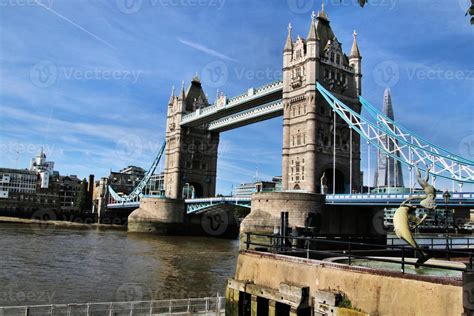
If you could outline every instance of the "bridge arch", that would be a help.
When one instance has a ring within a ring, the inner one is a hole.
[[[182,198],[184,199],[199,198],[204,197],[204,194],[202,185],[198,183],[194,182],[187,182],[183,185],[182,190]]]
[[[347,188],[348,184],[349,180],[342,168],[336,166],[335,171],[335,193],[347,193],[346,186]],[[323,173],[325,173],[327,184],[328,190],[328,194],[332,194],[334,192],[333,187],[333,166],[323,169],[318,178],[322,177]]]

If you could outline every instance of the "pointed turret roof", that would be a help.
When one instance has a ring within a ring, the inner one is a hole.
[[[310,27],[307,38],[307,41],[316,41],[318,38],[316,30],[315,19],[316,21],[316,16],[313,10],[311,17],[311,22]]]
[[[175,96],[175,88],[176,87],[172,86],[172,91],[169,101],[168,105],[169,103],[169,105],[173,104]]]
[[[351,59],[352,58],[361,58],[361,57],[357,42],[357,33],[354,29],[353,38],[353,42],[350,54]]]
[[[336,37],[331,28],[330,23],[330,22],[324,8],[324,2],[320,11],[318,11],[318,14],[316,18],[316,33],[317,37],[320,41],[321,52],[322,54],[324,50],[327,45],[329,40],[333,41],[337,41]]]
[[[185,85],[184,80],[182,80],[182,85],[180,95],[181,99],[184,100],[185,98],[185,96],[184,83]]]
[[[195,76],[194,76],[191,82],[191,84],[187,90],[185,99],[186,105],[186,110],[189,111],[194,111],[194,103],[198,102],[201,106],[201,107],[205,107],[209,105],[205,94],[202,88],[202,86],[199,77]]]
[[[291,34],[292,27],[290,22],[289,24],[288,27],[288,34],[284,49],[284,52],[291,51],[292,51],[293,44]]]
[[[324,0],[322,2],[321,10],[318,11],[318,18],[325,19],[325,20],[329,21],[328,16],[326,14],[325,9]]]

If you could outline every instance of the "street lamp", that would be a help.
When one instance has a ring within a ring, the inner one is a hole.
[[[448,205],[451,195],[447,190],[443,193],[443,195],[445,206],[445,213],[446,229],[447,234],[448,232]]]

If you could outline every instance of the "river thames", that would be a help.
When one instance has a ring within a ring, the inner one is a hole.
[[[112,230],[59,228],[50,226],[45,228],[36,225],[0,223],[0,306],[8,306],[38,304],[125,301],[213,296],[225,294],[226,280],[234,274],[239,245],[238,240],[231,240],[201,237],[167,237],[142,234],[131,234],[123,230]]]

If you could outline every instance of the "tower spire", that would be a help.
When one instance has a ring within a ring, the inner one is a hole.
[[[308,34],[307,40],[310,41],[314,41],[318,39],[316,29],[315,22],[316,16],[314,11],[312,11],[310,28]]]
[[[351,59],[352,58],[361,58],[361,57],[357,42],[357,34],[356,30],[354,30],[353,35],[353,42],[350,54]]]
[[[183,101],[185,98],[184,83],[185,85],[184,80],[182,80],[181,93],[181,97]]]
[[[292,28],[291,23],[290,22],[288,25],[288,34],[284,49],[284,52],[290,51],[291,53],[293,45],[291,34]]]
[[[169,104],[170,106],[173,102],[175,97],[175,88],[173,84],[172,89],[171,95],[169,101],[168,105]]]
[[[316,17],[321,18],[327,20],[328,20],[328,17],[325,11],[325,7],[324,0],[322,0],[321,10],[319,11],[318,12],[318,16]]]

